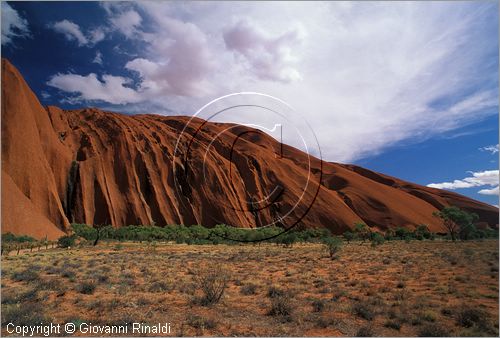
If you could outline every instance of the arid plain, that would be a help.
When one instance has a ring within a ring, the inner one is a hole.
[[[359,242],[345,244],[336,259],[332,260],[321,244],[296,244],[289,249],[275,244],[247,245],[190,245],[162,243],[155,246],[129,242],[101,242],[97,247],[83,246],[66,249],[52,249],[9,255],[2,260],[2,324],[15,319],[18,324],[35,324],[39,322],[129,325],[133,322],[155,323],[170,322],[173,335],[308,336],[367,336],[372,335],[395,336],[498,336],[498,240],[490,240],[453,243],[446,241],[405,241],[395,240],[375,247]],[[211,275],[216,275],[224,290],[221,299],[209,304],[202,301]]]

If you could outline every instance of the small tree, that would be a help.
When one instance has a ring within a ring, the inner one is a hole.
[[[324,239],[324,244],[326,247],[328,251],[329,255],[332,260],[337,258],[336,254],[340,251],[340,250],[342,246],[342,240],[338,237],[328,237]]]
[[[343,236],[348,243],[350,243],[350,241],[355,239],[356,237],[356,236],[353,232],[349,231],[345,231],[347,232],[344,232]]]
[[[427,226],[428,225],[422,224],[418,226],[417,227],[414,231],[414,235],[417,240],[429,239],[431,238],[431,234]]]
[[[387,229],[385,233],[384,234],[384,239],[387,240],[393,240],[395,236],[395,233],[393,229]]]
[[[67,248],[75,245],[75,236],[73,235],[67,235],[60,237],[58,240],[58,246],[62,248]]]
[[[358,238],[359,238],[364,242],[368,239],[370,238],[371,231],[366,224],[361,222],[357,222],[354,226],[354,231]]]
[[[374,247],[383,244],[385,241],[384,237],[379,233],[376,232],[372,234],[371,239],[371,245]]]
[[[478,218],[477,214],[469,213],[460,209],[460,208],[453,206],[444,208],[438,212],[434,212],[433,216],[439,217],[443,222],[443,224],[447,230],[452,240],[456,241],[457,237],[460,237],[460,239],[465,240],[469,239],[471,234],[474,232],[475,228],[474,223]]]
[[[401,227],[398,227],[395,232],[396,237],[399,237],[401,240],[408,239],[411,237],[411,234],[409,230],[405,228]]]
[[[284,245],[284,246],[288,248],[293,246],[294,243],[296,243],[298,238],[295,232],[290,231],[280,236],[280,243]]]

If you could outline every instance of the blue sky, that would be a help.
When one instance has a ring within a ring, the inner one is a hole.
[[[315,132],[325,160],[353,163],[420,184],[448,189],[498,206],[498,2],[314,3],[264,3],[152,2],[130,3],[64,2],[2,2],[2,56],[11,60],[20,70],[43,104],[52,104],[67,108],[90,106],[129,113],[147,113],[189,115],[211,100],[226,94],[241,91],[252,91],[269,94],[284,100],[302,114]],[[255,124],[256,114],[225,118],[232,123],[244,118]]]

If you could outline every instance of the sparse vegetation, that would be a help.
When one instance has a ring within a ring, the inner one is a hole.
[[[179,323],[174,329],[174,334],[223,336],[230,335],[280,336],[335,335],[383,336],[406,335],[498,336],[498,240],[451,242],[440,236],[436,241],[425,238],[420,241],[415,233],[425,234],[424,228],[413,231],[405,234],[415,240],[408,243],[396,236],[375,248],[357,238],[342,243],[341,259],[332,261],[325,252],[324,238],[328,238],[327,233],[301,230],[295,230],[298,241],[292,248],[284,248],[279,241],[257,245],[220,242],[216,245],[206,245],[213,241],[197,229],[197,245],[167,243],[158,238],[155,252],[150,251],[148,240],[116,239],[104,238],[96,245],[80,236],[71,250],[60,248],[30,252],[26,249],[18,256],[6,256],[2,263],[2,319],[17,308],[32,314],[26,318],[38,316],[58,322],[74,321],[78,323],[99,320],[108,323],[121,323],[133,321],[154,322],[163,320],[167,313],[172,322]],[[222,292],[204,290],[222,290],[202,281],[220,280],[213,285],[226,285]],[[30,312],[31,307],[41,305],[40,313]],[[367,240],[375,236],[375,229]],[[118,243],[121,250],[113,250]]]
[[[324,244],[328,250],[329,256],[332,260],[337,258],[337,254],[340,250],[342,246],[342,240],[338,237],[328,237],[324,240]]]
[[[198,287],[202,291],[202,296],[195,299],[197,303],[206,306],[217,304],[222,298],[227,287],[229,279],[229,274],[223,267],[219,266],[212,267],[200,269],[196,272],[195,281]]]

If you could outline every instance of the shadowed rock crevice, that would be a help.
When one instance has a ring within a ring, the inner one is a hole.
[[[76,192],[80,182],[79,167],[79,163],[76,161],[72,161],[69,172],[68,177],[67,189],[65,201],[64,205],[65,207],[65,212],[66,216],[70,222],[74,222],[75,220],[73,216],[73,210],[77,202],[77,196]]]

